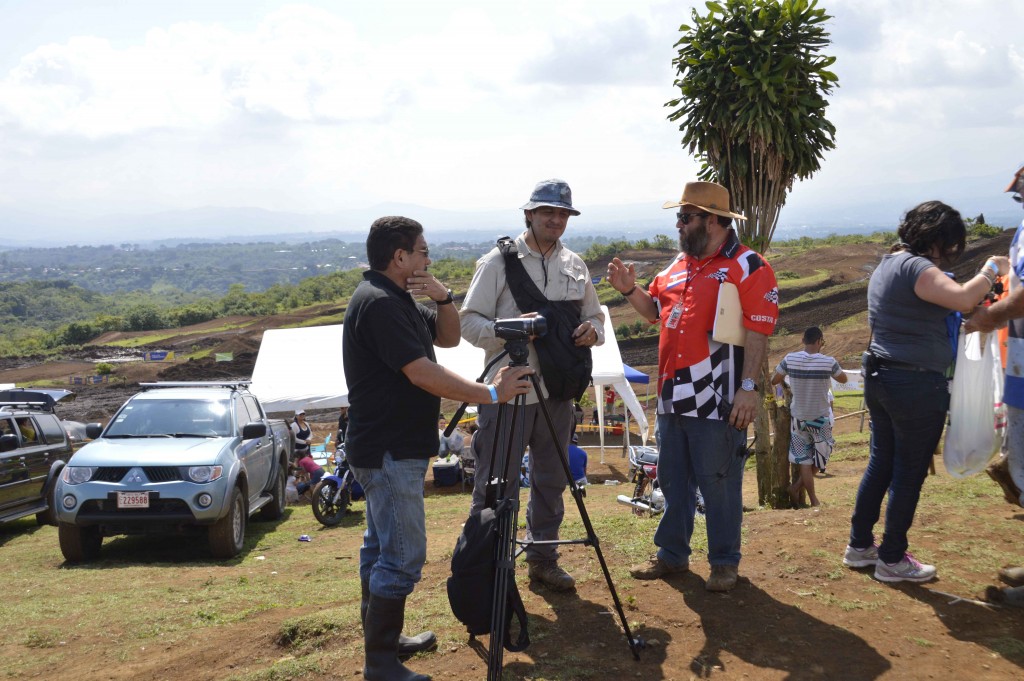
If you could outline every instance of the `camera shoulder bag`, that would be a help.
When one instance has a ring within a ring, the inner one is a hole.
[[[451,561],[452,574],[447,581],[447,591],[452,612],[472,636],[490,634],[494,601],[495,579],[498,567],[496,563],[499,538],[498,526],[502,514],[513,512],[511,499],[498,502],[496,510],[488,507],[470,515],[457,542]],[[527,613],[514,579],[507,580],[503,646],[507,651],[516,652],[524,650],[530,643],[527,627]],[[516,641],[512,643],[510,627],[513,615],[518,619],[519,633]]]
[[[504,258],[507,283],[518,308],[523,312],[536,312],[547,319],[548,329],[546,336],[534,340],[540,362],[541,373],[550,399],[561,400],[579,400],[590,383],[593,367],[593,361],[590,347],[576,347],[572,334],[581,323],[581,301],[551,301],[546,298],[526,271],[518,256],[518,250],[514,240],[509,237],[503,237],[496,243]]]

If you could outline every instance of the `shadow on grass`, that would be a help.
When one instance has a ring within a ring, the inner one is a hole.
[[[690,662],[690,672],[699,679],[723,672],[730,677],[730,670],[722,657],[723,650],[757,667],[784,671],[790,681],[815,681],[825,678],[841,678],[847,681],[866,681],[878,678],[891,669],[891,663],[863,639],[840,627],[816,618],[794,606],[780,602],[742,577],[734,590],[726,594],[706,592],[703,579],[691,572],[679,579],[666,582],[681,593],[686,605],[700,617],[705,639],[703,646]]]
[[[989,607],[964,600],[954,599],[935,592],[923,584],[899,583],[891,586],[907,595],[933,608],[938,620],[947,627],[950,635],[957,640],[974,643],[989,650],[1019,667],[1024,667],[1024,628],[1021,617],[1021,611],[1011,608]]]
[[[216,559],[211,556],[205,527],[189,528],[178,533],[166,534],[124,535],[104,538],[98,560],[83,563],[62,563],[62,569],[106,569],[123,567],[128,565],[177,566],[184,564],[238,565],[255,552],[265,536],[273,534],[280,524],[284,523],[296,509],[288,508],[280,519],[272,521],[262,520],[258,514],[248,519],[243,548],[239,555],[229,559]]]
[[[0,523],[0,547],[16,538],[29,536],[43,529],[43,526],[38,524],[32,515],[15,521],[4,523]]]
[[[560,681],[639,677],[652,681],[666,678],[662,670],[671,636],[666,629],[644,627],[644,638],[657,644],[640,650],[640,661],[635,661],[603,581],[601,585],[607,597],[607,604],[587,600],[574,591],[559,593],[531,583],[528,590],[545,600],[550,609],[543,615],[528,610],[528,625],[531,643],[524,652],[516,654],[505,652],[502,678],[540,678]],[[488,664],[489,644],[488,636],[469,641],[469,647],[477,654],[485,670]],[[518,626],[513,618],[512,640],[518,635]]]

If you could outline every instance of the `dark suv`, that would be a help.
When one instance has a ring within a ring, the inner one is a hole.
[[[56,524],[53,506],[53,494],[58,477],[72,453],[72,446],[61,422],[54,412],[55,403],[74,395],[69,390],[14,389],[0,391],[0,522],[9,522],[35,513],[38,524]]]

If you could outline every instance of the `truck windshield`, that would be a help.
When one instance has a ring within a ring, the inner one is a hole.
[[[145,400],[134,400],[125,406],[108,427],[104,437],[227,437],[233,435],[228,400],[149,399]]]

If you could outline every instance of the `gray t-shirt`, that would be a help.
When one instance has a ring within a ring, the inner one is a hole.
[[[872,333],[870,348],[877,356],[943,373],[954,360],[947,334],[945,319],[950,312],[947,308],[923,300],[914,293],[915,283],[922,272],[935,265],[928,259],[905,252],[885,255],[870,278],[868,289],[868,318]]]

